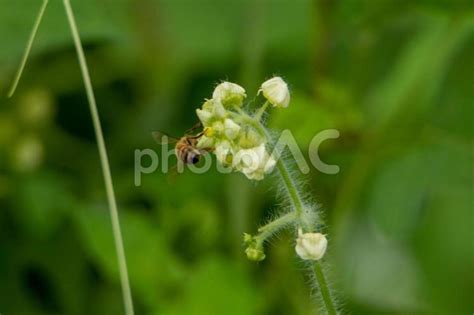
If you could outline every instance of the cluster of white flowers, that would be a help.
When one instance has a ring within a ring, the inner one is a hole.
[[[268,152],[268,148],[273,146],[268,132],[261,121],[264,113],[269,107],[284,108],[288,107],[290,102],[290,95],[287,83],[281,77],[274,77],[262,83],[257,95],[261,95],[267,100],[250,115],[243,107],[244,100],[247,96],[244,88],[234,83],[228,82],[223,82],[216,87],[212,95],[212,99],[206,100],[200,109],[196,111],[204,129],[197,144],[198,149],[202,149],[214,153],[218,162],[234,171],[242,172],[250,180],[261,180],[274,169],[278,162],[277,170],[280,174],[281,182],[288,196],[288,201],[292,209],[274,219],[258,229],[258,233],[254,235],[244,233],[245,254],[250,261],[260,262],[266,258],[264,245],[270,237],[288,226],[293,226],[298,232],[295,242],[295,251],[298,257],[306,261],[311,261],[315,271],[315,280],[320,292],[326,291],[325,303],[330,292],[327,285],[320,262],[314,263],[324,258],[328,244],[325,234],[314,231],[319,222],[314,222],[317,218],[316,207],[303,205],[303,196],[299,186],[290,173],[286,161],[276,161],[273,154]],[[331,301],[328,313],[337,313]]]
[[[246,177],[252,180],[261,180],[274,169],[276,162],[272,155],[267,151],[267,140],[265,136],[258,133],[244,117],[241,109],[246,95],[245,89],[237,84],[229,82],[223,82],[216,87],[212,95],[212,99],[206,100],[201,109],[196,110],[197,115],[205,129],[203,134],[198,143],[198,148],[212,149],[219,163],[236,171],[242,172]],[[288,107],[289,93],[286,83],[279,77],[275,77],[263,83],[260,90],[269,103],[277,107]]]
[[[262,94],[266,101],[252,116],[248,114],[242,109],[246,94],[245,89],[237,84],[229,82],[223,82],[216,87],[212,95],[212,99],[206,100],[200,109],[195,110],[204,128],[204,132],[197,145],[199,149],[205,149],[214,153],[218,162],[222,165],[242,173],[251,180],[261,180],[274,169],[277,162],[273,156],[268,151],[268,139],[254,124],[259,124],[263,113],[270,104],[274,107],[285,108],[289,106],[290,96],[288,85],[281,77],[273,77],[262,84],[257,94]],[[319,260],[324,256],[327,246],[327,240],[324,234],[318,233],[304,233],[299,227],[295,250],[298,256],[304,260]],[[259,261],[265,259],[263,244],[264,238],[245,234],[244,242],[247,246],[245,253],[250,260]]]

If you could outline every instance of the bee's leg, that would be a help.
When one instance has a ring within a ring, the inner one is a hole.
[[[200,149],[201,153],[205,154],[206,153],[212,153],[214,150],[214,148],[202,148],[204,149]]]
[[[204,131],[201,132],[193,136],[189,136],[188,139],[198,139],[204,135]]]

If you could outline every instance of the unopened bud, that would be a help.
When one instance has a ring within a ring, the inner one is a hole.
[[[266,256],[265,255],[263,251],[264,250],[260,248],[248,247],[245,251],[247,258],[252,261],[260,261],[264,260]]]
[[[209,126],[212,121],[213,117],[213,116],[212,112],[205,110],[198,109],[197,108],[196,113],[203,126],[207,127],[208,126]]]
[[[319,233],[303,233],[300,228],[298,231],[298,237],[296,241],[296,245],[295,248],[296,252],[302,259],[307,260],[317,260],[321,259],[324,255],[327,247],[327,239],[323,234]]]
[[[260,90],[265,98],[275,107],[281,107],[285,108],[288,107],[290,100],[290,95],[288,87],[286,83],[282,78],[278,77],[274,77],[262,83]]]

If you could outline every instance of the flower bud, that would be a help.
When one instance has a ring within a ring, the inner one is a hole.
[[[197,144],[196,143],[196,148],[199,149],[213,148],[215,143],[214,139],[205,135],[201,136]]]
[[[253,236],[251,234],[245,233],[244,234],[244,243],[247,244],[251,244],[254,240]]]
[[[223,105],[220,101],[216,100],[217,101],[213,101],[214,106],[213,111],[214,115],[218,118],[224,118],[226,114],[226,110]]]
[[[218,102],[219,102],[225,107],[231,107],[238,106],[238,107],[242,106],[243,100],[246,96],[245,89],[239,85],[229,82],[223,82],[216,87],[213,93],[213,99]]]
[[[248,247],[245,251],[247,258],[252,261],[261,261],[265,259],[265,257],[266,257],[262,248],[250,247]]]
[[[198,109],[197,108],[196,113],[203,126],[205,127],[209,126],[213,119],[213,115],[211,111]]]
[[[233,150],[231,145],[228,141],[224,140],[225,141],[221,141],[217,144],[214,152],[216,156],[216,159],[223,165],[228,165],[232,164],[233,156]]]
[[[202,109],[207,111],[212,112],[214,108],[214,104],[212,99],[210,100],[208,99],[207,98],[202,106]]]
[[[211,124],[213,120],[219,119],[223,118],[226,114],[226,111],[224,107],[221,103],[220,101],[211,99],[206,99],[201,109],[196,110],[198,117],[201,121],[204,126],[207,126]]]
[[[226,136],[228,138],[232,140],[236,138],[239,134],[241,127],[231,119],[225,119],[224,124],[224,133]]]
[[[273,106],[277,107],[281,107],[285,108],[288,107],[290,100],[290,95],[288,87],[285,81],[280,77],[274,77],[262,83],[259,93],[261,91],[263,95]]]
[[[296,241],[295,249],[297,254],[301,258],[305,260],[317,260],[321,259],[324,255],[327,247],[327,239],[323,234],[319,233],[302,233],[301,227],[298,231],[298,237]]]

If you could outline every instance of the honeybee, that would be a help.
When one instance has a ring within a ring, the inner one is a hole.
[[[175,143],[175,151],[177,158],[186,164],[197,164],[200,160],[201,156],[210,151],[206,149],[201,149],[195,148],[200,138],[204,135],[204,131],[201,132],[195,135],[189,133],[201,125],[192,128],[185,133],[185,135],[180,138],[172,137],[164,133],[157,131],[153,132],[152,134],[154,138],[157,143],[162,145],[170,143]]]

